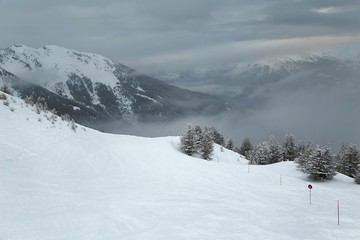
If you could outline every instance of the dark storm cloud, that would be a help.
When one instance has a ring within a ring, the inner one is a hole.
[[[359,33],[359,2],[354,0],[342,1],[326,0],[312,1],[308,0],[300,1],[267,1],[263,0],[247,1],[226,0],[222,1],[210,0],[183,0],[179,1],[157,0],[147,1],[143,0],[101,1],[92,0],[62,1],[36,0],[1,0],[0,5],[0,30],[1,34],[0,47],[3,48],[15,43],[21,43],[34,47],[38,47],[48,44],[56,44],[82,51],[95,52],[117,60],[141,71],[164,71],[215,64],[224,64],[244,59],[262,52],[270,55],[283,48],[269,43],[266,41],[280,40],[281,45],[290,46],[286,41],[294,38],[330,38],[355,36],[355,40],[349,38],[346,44],[358,41],[356,37]],[[255,45],[259,40],[263,44],[258,53],[244,50],[250,45]],[[314,50],[300,41],[296,45],[296,50]],[[336,44],[333,40],[330,46],[345,44],[340,39]],[[323,47],[328,46],[325,39]]]

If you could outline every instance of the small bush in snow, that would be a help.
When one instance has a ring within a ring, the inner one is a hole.
[[[62,122],[63,121],[70,122],[71,120],[70,116],[67,114],[62,114],[61,117]]]
[[[13,92],[11,88],[6,85],[2,85],[4,86],[0,86],[0,91],[4,92],[5,93],[11,95],[13,95]]]
[[[76,132],[77,126],[74,120],[72,119],[70,122],[71,129],[75,132]]]
[[[38,114],[42,111],[46,112],[47,110],[48,112],[48,108],[45,98],[39,97],[38,98],[36,102],[36,111]]]
[[[0,96],[0,100],[6,100],[7,98],[7,96],[3,93],[1,93]]]
[[[34,104],[34,99],[33,94],[29,96],[25,96],[25,103],[30,105],[33,106]]]
[[[3,105],[7,106],[11,105],[10,104],[8,100],[4,100],[6,101],[3,101]]]
[[[58,120],[57,119],[58,116],[54,114],[51,114],[50,121],[53,123],[51,124],[56,124],[54,123]]]

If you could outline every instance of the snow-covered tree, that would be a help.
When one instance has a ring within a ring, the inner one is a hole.
[[[284,156],[284,161],[294,161],[297,156],[297,149],[295,141],[295,139],[294,135],[290,134],[286,134],[284,138],[283,144]]]
[[[360,163],[357,168],[358,169],[355,175],[355,182],[358,184],[360,184]]]
[[[297,164],[298,169],[306,173],[308,172],[308,162],[312,153],[314,152],[314,148],[316,148],[309,142],[303,142],[299,144],[298,149],[298,156],[295,160],[295,161]]]
[[[359,167],[360,161],[360,149],[354,144],[343,144],[339,152],[336,157],[336,159],[337,171],[351,177],[355,178],[356,174],[360,171]]]
[[[270,136],[268,141],[269,155],[269,164],[270,164],[283,161],[283,149],[281,145],[277,142],[274,136]]]
[[[230,137],[227,142],[225,147],[230,150],[234,150],[234,143],[231,137]]]
[[[70,122],[71,129],[75,132],[76,132],[77,126],[74,120],[72,119]]]
[[[263,141],[258,144],[254,146],[252,150],[248,153],[249,163],[249,164],[254,165],[264,165],[269,164],[269,147],[268,142],[264,141]]]
[[[45,111],[45,113],[48,109],[48,106],[46,101],[45,98],[41,97],[38,97],[38,98],[35,105],[36,107],[36,111],[39,115],[41,111]]]
[[[33,106],[34,104],[34,99],[33,92],[30,96],[26,95],[25,98],[25,103],[30,105]]]
[[[3,93],[1,93],[0,96],[0,100],[7,100],[7,96]]]
[[[1,86],[0,87],[0,91],[1,91],[7,94],[12,95],[13,95],[13,93],[12,89],[5,84]]]
[[[195,136],[194,134],[195,140],[195,148],[198,149],[200,148],[202,135],[202,128],[198,125],[197,124],[194,128],[194,132]]]
[[[191,156],[196,152],[195,131],[194,127],[190,124],[188,124],[187,128],[184,130],[181,136],[180,141],[180,148],[182,152],[190,156]]]
[[[214,146],[213,148],[213,143],[214,143],[209,130],[206,126],[202,132],[201,143],[200,147],[199,152],[200,153],[202,158],[207,160],[211,160],[211,156],[213,152]]]
[[[240,147],[238,153],[246,157],[247,158],[248,158],[248,154],[253,148],[253,146],[249,138],[245,137]]]
[[[282,161],[283,157],[283,151],[281,145],[277,142],[273,136],[270,136],[269,140],[260,142],[259,144],[254,146],[252,150],[248,153],[248,157],[250,161],[250,164],[262,165],[275,163],[278,162]]]
[[[313,151],[308,160],[307,166],[307,170],[308,176],[310,179],[317,180],[329,180],[333,178],[336,174],[335,167],[336,167],[335,163],[334,158],[331,153],[331,149],[328,145],[323,147],[317,146]]]
[[[211,127],[208,129],[212,138],[214,142],[214,143],[218,144],[222,146],[225,146],[225,142],[223,134],[218,131],[215,127]]]

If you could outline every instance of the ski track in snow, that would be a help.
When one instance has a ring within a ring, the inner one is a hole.
[[[292,161],[266,166],[250,166],[249,174],[247,162],[237,154],[227,150],[221,151],[219,146],[215,146],[214,160],[210,162],[186,156],[178,151],[179,137],[147,138],[107,134],[79,126],[75,132],[64,122],[58,121],[53,125],[43,117],[40,123],[39,116],[18,99],[10,104],[15,109],[14,113],[0,102],[0,239],[167,239],[237,239],[360,239],[360,187],[349,178],[340,174],[331,182],[313,182],[312,205],[309,204],[308,178],[297,170]],[[339,198],[341,205],[341,225],[337,225],[336,202]],[[280,174],[283,181],[280,186]]]

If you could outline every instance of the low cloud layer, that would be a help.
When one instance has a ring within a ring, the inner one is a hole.
[[[280,142],[286,133],[293,133],[298,140],[311,141],[318,144],[330,144],[336,151],[344,143],[350,142],[360,145],[360,110],[359,106],[360,86],[357,76],[360,76],[359,68],[352,69],[346,68],[342,71],[338,70],[333,72],[335,78],[316,78],[320,68],[315,70],[305,70],[284,78],[271,84],[258,83],[246,98],[238,98],[238,110],[232,109],[216,116],[190,117],[175,122],[156,124],[139,124],[131,126],[122,126],[116,123],[104,126],[104,130],[127,134],[132,134],[151,137],[173,135],[179,135],[188,123],[196,124],[202,126],[214,126],[225,134],[225,138],[232,137],[238,146],[244,137],[248,137],[255,143],[274,135]],[[336,76],[342,76],[339,80]],[[222,85],[217,85],[219,89]]]

